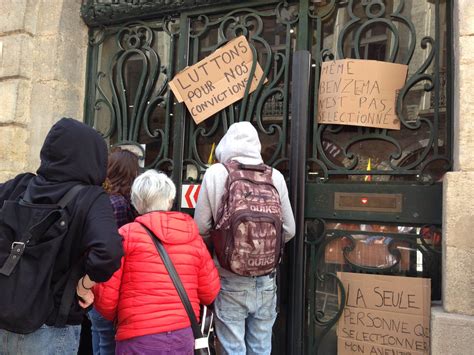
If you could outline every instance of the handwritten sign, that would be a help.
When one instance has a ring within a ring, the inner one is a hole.
[[[317,122],[323,124],[349,125],[393,129],[400,129],[400,123],[395,110],[397,93],[405,83],[408,69],[407,65],[369,60],[345,59],[343,60],[331,61],[322,63],[318,100],[318,111]]]
[[[338,276],[343,283],[346,293],[346,304],[342,315],[338,323],[337,333],[338,337],[338,355],[366,354],[371,355],[385,354],[402,355],[429,355],[430,335],[430,320],[431,290],[430,279],[360,274],[339,272]]]
[[[177,74],[169,84],[172,91],[179,102],[184,102],[196,123],[199,123],[231,104],[243,98],[252,67],[253,53],[245,36],[240,36],[230,41],[207,57]],[[263,72],[257,61],[255,73],[252,79],[249,92],[254,92],[263,76]]]

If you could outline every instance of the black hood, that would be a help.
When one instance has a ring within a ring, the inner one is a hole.
[[[59,182],[76,181],[90,185],[101,185],[104,181],[106,176],[107,162],[107,148],[104,139],[92,128],[71,118],[61,118],[50,130],[42,147],[40,155],[41,164],[36,173],[51,182]]]
[[[107,166],[107,147],[104,139],[92,128],[76,120],[69,118],[61,118],[50,130],[42,147],[40,154],[41,164],[37,172],[37,176],[33,178],[28,188],[34,203],[55,203],[73,186],[77,184],[93,185],[100,186],[106,178]]]

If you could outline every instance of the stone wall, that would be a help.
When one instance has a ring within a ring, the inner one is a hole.
[[[454,82],[455,86],[454,101],[454,171],[447,174],[444,180],[443,207],[443,306],[432,308],[432,355],[456,355],[473,353],[471,343],[474,338],[474,211],[473,203],[474,199],[474,121],[472,117],[474,113],[474,38],[474,8],[471,0],[455,0],[454,19],[454,56],[455,75]]]
[[[0,0],[0,163],[0,183],[20,172],[36,170],[39,162],[39,151],[45,136],[52,124],[63,116],[73,117],[82,120],[87,52],[87,28],[79,17],[81,0]]]

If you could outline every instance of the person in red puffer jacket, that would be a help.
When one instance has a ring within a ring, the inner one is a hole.
[[[210,305],[220,291],[220,283],[217,270],[192,218],[187,214],[170,211],[176,194],[176,189],[172,181],[164,174],[150,170],[137,177],[132,186],[131,201],[140,215],[135,221],[120,228],[119,232],[123,238],[124,255],[120,268],[108,282],[96,285],[94,289],[95,300],[94,306],[105,318],[116,321],[117,326],[116,339],[116,354],[130,354],[134,353],[147,354],[193,354],[194,340],[189,318],[167,271],[151,239],[141,224],[151,229],[161,240],[182,281],[197,317],[199,317],[200,304]]]

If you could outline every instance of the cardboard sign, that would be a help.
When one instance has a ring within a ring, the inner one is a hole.
[[[344,355],[361,354],[428,355],[430,351],[430,323],[431,289],[430,279],[348,273],[339,272],[338,276],[343,283],[346,293],[346,304],[342,315],[338,322],[337,334],[338,338],[338,355]]]
[[[230,41],[207,57],[177,74],[169,84],[177,100],[185,103],[194,120],[197,124],[233,103],[243,98],[252,67],[253,57],[252,51],[245,36],[240,36]],[[263,71],[257,62],[249,93],[256,89],[263,75]]]
[[[318,112],[317,123],[324,124],[349,125],[390,129],[400,129],[400,122],[395,111],[397,93],[405,83],[408,69],[407,65],[369,60],[346,59],[322,63],[318,100]]]

